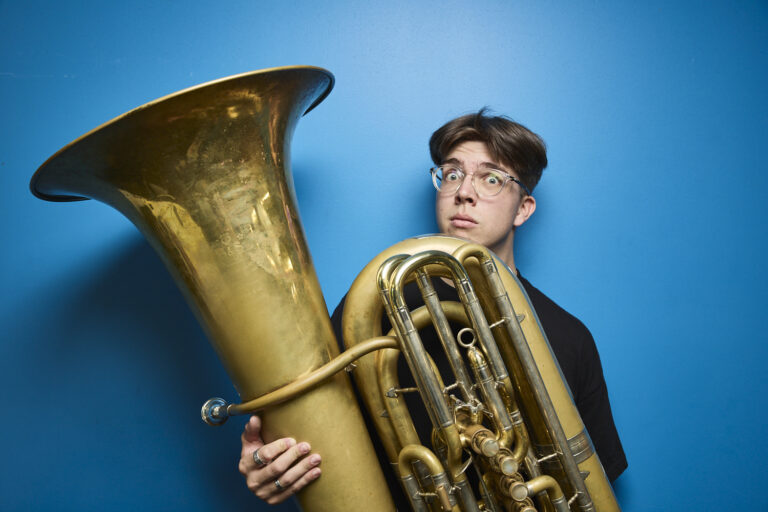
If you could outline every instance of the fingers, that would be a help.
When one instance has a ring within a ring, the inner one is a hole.
[[[296,444],[295,440],[289,438],[279,440],[264,446],[259,450],[259,455],[267,464],[258,473],[258,479],[273,481],[279,478],[301,458],[308,453],[310,448],[308,443],[302,443]]]
[[[256,467],[252,454],[241,459],[241,472],[245,475],[248,488],[258,497],[272,504],[281,502],[319,477],[321,472],[319,466],[322,458],[317,454],[308,455],[311,449],[308,443],[302,443],[296,444],[293,439],[287,438],[264,445],[259,449],[259,457],[263,460],[270,461],[267,465],[260,468]],[[279,480],[280,487],[275,485],[275,480]],[[245,465],[247,470],[242,471]]]
[[[299,491],[307,485],[318,478],[321,473],[321,468],[315,468],[304,475],[287,489],[265,499],[266,502],[273,505],[276,504],[281,503]],[[281,478],[281,485],[285,486]]]
[[[302,455],[293,438],[284,438],[262,446],[259,450],[259,457],[265,464],[262,469],[267,470],[265,474],[269,477],[282,474],[286,469]],[[253,459],[253,455],[250,456],[256,469],[261,469]]]
[[[295,440],[291,438],[284,438],[265,445],[259,437],[259,441],[249,442],[243,441],[240,460],[238,468],[241,474],[247,477],[254,471],[259,471],[266,467],[276,458],[297,444]],[[258,450],[258,457],[264,464],[258,464],[255,459],[254,455]]]
[[[262,498],[270,504],[275,504],[283,502],[288,498],[302,489],[321,475],[321,470],[319,466],[321,459],[318,454],[312,454],[300,460],[277,479],[280,483],[282,490],[272,482],[270,486],[266,486],[265,492],[271,490],[272,494]]]
[[[254,414],[248,421],[241,437],[242,446],[239,470],[245,477],[248,488],[257,496],[270,504],[280,503],[319,477],[321,473],[319,466],[321,462],[320,455],[310,453],[311,447],[307,442],[297,443],[293,438],[284,438],[265,444],[261,436],[262,423],[260,418]],[[253,455],[258,451],[258,459],[265,464],[257,464]],[[279,486],[274,482],[279,481]]]

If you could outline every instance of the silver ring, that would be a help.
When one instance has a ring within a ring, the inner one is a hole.
[[[280,491],[282,491],[286,488],[279,482],[279,479],[276,479],[274,483],[275,487]]]
[[[259,453],[260,448],[253,452],[253,459],[257,467],[257,468],[261,468],[267,465],[269,463],[260,458]]]

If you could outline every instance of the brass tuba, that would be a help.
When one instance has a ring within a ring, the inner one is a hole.
[[[344,316],[344,337],[349,349],[339,354],[297,212],[288,161],[290,139],[298,119],[325,98],[333,86],[333,75],[316,67],[285,67],[243,74],[197,86],[146,104],[111,121],[62,148],[39,168],[30,185],[34,195],[50,201],[100,200],[124,213],[150,241],[179,285],[209,337],[243,401],[239,405],[212,398],[202,407],[203,420],[219,425],[232,415],[262,410],[265,440],[291,435],[308,441],[324,456],[323,477],[298,494],[304,511],[388,511],[394,508],[349,383],[340,370],[352,370],[392,463],[396,465],[414,510],[576,510],[618,511],[617,504],[534,313],[515,277],[504,269],[498,273],[492,255],[484,248],[447,237],[412,239],[385,251],[366,267],[350,291]],[[401,349],[409,362],[435,427],[431,450],[420,444],[400,400],[394,363]],[[416,329],[433,321],[456,368],[456,385],[445,386],[431,367],[429,355],[420,350]],[[453,278],[465,303],[439,303],[430,293],[429,275]],[[409,313],[402,300],[402,286],[415,279],[426,297],[426,308]],[[471,463],[483,473],[481,495],[476,498],[463,475]],[[388,337],[379,331],[384,310],[396,328]],[[466,323],[457,344],[446,322]],[[462,361],[468,359],[474,380]]]

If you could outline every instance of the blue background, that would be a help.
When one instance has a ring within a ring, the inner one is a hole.
[[[531,281],[591,327],[601,353],[615,416],[630,465],[615,485],[625,511],[745,509],[764,506],[766,398],[766,267],[768,160],[768,7],[765,2],[468,2],[444,0],[437,2],[59,2],[0,2],[0,279],[0,386],[4,415],[0,428],[0,510],[256,510],[262,507],[247,491],[236,468],[241,420],[214,430],[199,421],[199,405],[210,396],[236,397],[233,388],[166,270],[135,228],[118,213],[95,201],[57,205],[36,200],[27,189],[30,176],[45,159],[74,138],[133,107],[188,86],[248,70],[292,64],[321,65],[334,73],[338,84],[327,100],[300,122],[293,141],[293,166],[300,211],[326,299],[332,309],[362,266],[381,249],[407,236],[434,231],[427,138],[444,121],[487,105],[529,126],[548,141],[550,164],[537,191],[538,211],[519,232],[517,264]]]

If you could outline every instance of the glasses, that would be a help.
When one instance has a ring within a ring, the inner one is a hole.
[[[519,185],[526,195],[531,195],[530,191],[520,180],[501,170],[490,168],[483,168],[471,174],[471,182],[476,193],[482,197],[490,197],[498,195],[503,189],[508,182],[513,182]],[[467,174],[459,167],[454,165],[447,164],[440,166],[431,168],[430,171],[435,188],[441,193],[448,194],[454,194],[461,187]]]

